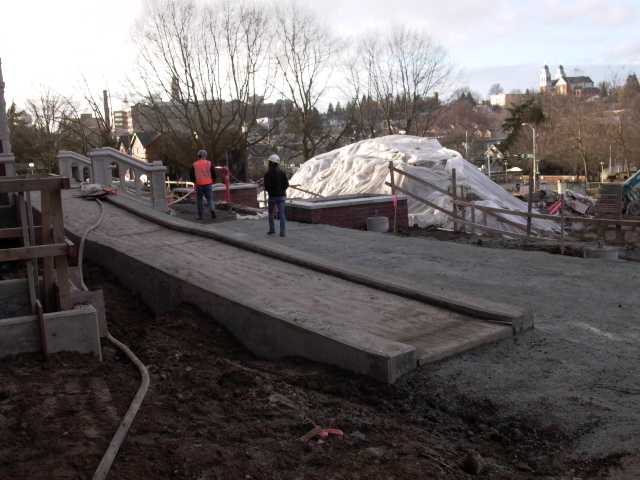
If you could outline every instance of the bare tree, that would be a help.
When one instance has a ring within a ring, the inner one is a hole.
[[[588,102],[583,97],[572,95],[543,95],[541,99],[546,118],[545,127],[541,129],[537,144],[540,148],[539,158],[543,158],[545,152],[559,164],[574,167],[577,174],[584,174],[586,178],[595,177],[607,149],[606,124],[604,119],[603,104],[599,102]]]
[[[32,132],[30,140],[31,146],[30,151],[33,158],[28,160],[41,160],[49,173],[54,171],[60,141],[62,137],[62,132],[60,128],[61,121],[68,116],[69,107],[66,99],[48,87],[42,87],[35,97],[27,98],[25,111],[31,120]]]
[[[290,122],[290,130],[300,138],[301,154],[305,160],[314,156],[329,140],[330,136],[318,122],[318,104],[327,92],[335,60],[341,50],[341,43],[327,24],[320,19],[315,13],[295,0],[275,5],[276,30],[275,63],[277,69],[273,84],[281,95],[292,102],[293,114],[286,122]]]
[[[394,133],[394,123],[410,134],[423,135],[434,125],[437,118],[443,111],[444,105],[440,100],[455,90],[456,70],[449,58],[446,49],[436,43],[426,32],[409,29],[403,26],[395,26],[383,33],[372,31],[365,33],[359,40],[360,59],[356,68],[363,72],[361,89],[367,96],[371,95],[378,106],[388,133]]]
[[[238,152],[248,145],[260,141],[268,132],[249,138],[254,128],[265,98],[271,95],[272,89],[265,80],[270,63],[272,32],[268,14],[265,10],[247,2],[222,1],[203,4],[194,0],[149,0],[146,4],[139,29],[133,34],[133,43],[139,54],[136,74],[128,79],[130,94],[137,104],[132,107],[133,118],[143,129],[154,130],[166,135],[177,152],[204,148],[219,159],[225,158],[228,151]]]
[[[78,91],[82,97],[82,102],[77,102],[71,97],[65,97],[66,104],[66,116],[62,119],[60,128],[62,133],[61,147],[67,150],[75,151],[86,156],[91,149],[103,147],[115,147],[117,143],[114,130],[113,113],[111,98],[107,90],[103,90],[101,96],[96,96],[83,76]]]

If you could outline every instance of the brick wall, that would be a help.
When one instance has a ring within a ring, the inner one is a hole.
[[[230,190],[231,198],[231,203],[257,208],[259,207],[257,196],[257,185],[256,188],[250,188],[232,189]],[[215,202],[225,202],[225,189],[220,190],[214,190],[213,194]]]
[[[286,216],[288,220],[306,223],[325,224],[348,228],[359,228],[366,229],[367,225],[367,218],[376,216],[376,210],[379,217],[388,217],[390,230],[394,229],[394,208],[392,198],[388,201],[355,205],[349,205],[326,208],[319,208],[309,209],[296,206],[295,203],[286,205]],[[397,216],[397,227],[408,227],[408,208],[406,199],[398,199]]]
[[[243,186],[242,188],[233,188],[232,184],[230,191],[231,199],[231,203],[242,205],[254,208],[259,208],[257,196],[258,185]],[[225,190],[222,184],[215,184],[213,194],[214,200],[216,203],[225,202]],[[195,203],[196,201],[196,194],[192,193],[188,198],[188,200]]]

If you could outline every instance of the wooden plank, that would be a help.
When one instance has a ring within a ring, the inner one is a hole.
[[[565,210],[564,208],[565,204],[565,200],[563,195],[560,200],[561,200],[561,232],[560,245],[561,255],[565,254],[564,253],[564,247],[565,227],[565,216],[564,214]]]
[[[53,256],[63,256],[67,257],[69,248],[69,246],[66,242],[61,244],[41,245],[4,249],[0,249],[0,262],[28,260],[36,258],[43,258]]]
[[[416,200],[442,212],[458,220],[464,220],[459,217],[454,213],[443,208],[416,195],[396,185],[396,189],[403,193],[403,194],[408,196]],[[386,185],[390,186],[390,182],[385,182]]]
[[[25,196],[27,204],[27,216],[29,235],[30,245],[36,245],[36,236],[34,224],[33,209],[31,201],[31,192],[26,192]],[[29,262],[34,273],[35,298],[39,298],[40,294],[39,276],[38,273],[38,259],[34,258]]]
[[[47,357],[49,353],[46,334],[46,330],[44,314],[44,310],[40,301],[41,300],[36,300],[36,314],[38,317],[41,335],[43,350],[43,352]]]
[[[453,194],[411,174],[402,171],[394,167],[390,167],[391,172],[395,171],[413,180],[423,184],[431,188],[452,198],[452,204],[464,207],[470,207],[472,208],[476,205],[470,203],[457,200],[457,194]],[[530,234],[531,228],[527,229],[527,228],[515,222],[510,221],[497,215],[492,215],[497,220],[510,225],[523,231],[528,231]],[[452,188],[453,192],[457,192],[456,177],[456,173],[455,169],[452,169]],[[457,232],[457,226],[455,221],[454,224],[453,230]],[[454,207],[454,213],[459,219],[460,217],[457,213]],[[482,224],[486,225],[486,219],[485,217]],[[496,209],[498,212],[500,209]]]
[[[20,193],[17,196],[20,217],[20,222],[22,226],[23,238],[23,247],[16,249],[4,249],[7,250],[21,250],[25,248],[30,248],[31,245],[28,233],[28,217],[26,209],[26,200],[24,194]],[[27,262],[25,266],[27,272],[30,304],[32,313],[36,313],[37,289],[36,285],[37,279],[37,268],[34,269],[34,266],[32,262]],[[2,257],[1,250],[0,252],[0,260]]]
[[[10,228],[0,229],[0,239],[22,238],[22,227],[16,227],[14,228]],[[42,233],[41,226],[35,226],[33,227],[36,238],[40,237]]]
[[[508,224],[523,231],[526,231],[526,227],[522,225],[504,218],[500,214],[513,214],[519,216],[527,216],[528,214],[524,212],[514,212],[507,210],[494,207],[490,207],[482,206],[470,203],[457,200],[452,200],[453,203],[460,205],[472,207],[476,208],[491,216],[495,218],[499,221],[503,223]],[[533,230],[541,232],[543,230],[535,228],[532,227]]]
[[[622,230],[620,225],[616,224],[616,239],[617,243],[622,243]],[[616,198],[617,204],[621,206],[622,204],[622,187],[621,187],[617,190],[616,194]],[[622,211],[621,207],[618,211],[617,218],[621,219],[622,215]]]
[[[474,205],[478,209],[497,212],[503,215],[526,216],[560,222],[560,217],[552,215],[531,213],[508,210],[504,209],[505,208],[480,206],[459,200],[455,200],[454,203],[461,205]],[[622,226],[636,227],[640,227],[640,220],[631,220],[609,219],[577,217],[565,217],[565,220],[571,222],[580,222],[590,224],[596,224],[605,225],[618,224]]]
[[[397,172],[404,176],[427,186],[447,196],[452,197],[451,193],[435,185],[416,176],[398,169],[394,167],[393,171]]]
[[[471,207],[471,223],[474,224],[476,223],[475,213],[476,209],[473,207]],[[475,225],[471,230],[471,234],[475,234]]]
[[[397,198],[395,198],[396,193],[395,186],[395,181],[393,167],[393,161],[389,161],[389,165],[391,185],[391,193],[394,197],[394,218],[393,233],[396,233],[397,219]]]
[[[530,216],[532,212],[532,200],[535,186],[534,179],[535,171],[534,173],[533,168],[529,176],[529,182],[528,184],[529,188],[529,192],[527,200],[528,205],[527,208],[527,213],[528,211],[526,230],[527,235],[530,235],[531,229],[532,217]],[[535,166],[535,154],[534,156],[534,168]],[[535,146],[535,140],[534,143]]]
[[[456,193],[456,170],[454,167],[451,171],[451,179],[452,189],[453,194],[452,196],[454,201],[457,198]],[[457,224],[454,219],[453,228],[453,232],[457,232],[458,228]],[[453,205],[453,212],[457,217],[457,207],[455,203]]]
[[[294,185],[289,185],[289,188],[292,188],[317,197],[323,198],[325,197],[321,195],[307,190],[303,189],[298,186]]]
[[[71,240],[66,237],[65,238],[65,242],[67,245],[68,249],[67,253],[69,257],[73,258],[77,258],[78,254],[76,246]]]
[[[456,217],[457,222],[466,225],[480,229],[480,230],[501,235],[507,235],[514,238],[521,238],[541,240],[549,240],[544,238],[528,236],[516,233],[509,232],[504,230],[496,229],[482,225],[474,224],[463,219],[449,211],[417,196],[411,193],[396,185],[396,189],[400,191],[404,194],[412,198],[444,213],[452,217]],[[390,183],[384,182],[388,185]]]
[[[525,226],[504,218],[495,212],[487,211],[485,213],[493,217],[498,221],[512,226],[522,231],[526,232],[527,230],[526,226]],[[531,227],[530,230],[539,231],[538,229]]]
[[[58,293],[58,307],[63,311],[72,309],[67,251],[65,253],[55,257],[55,264]],[[53,242],[57,244],[63,243],[66,248],[62,203],[60,191],[50,193],[50,195]]]
[[[65,177],[54,177],[34,178],[0,177],[0,193],[24,192],[31,191],[57,191],[70,188],[69,178]]]
[[[45,312],[52,312],[56,310],[55,291],[55,273],[53,257],[45,257],[43,260],[43,274],[44,306]],[[41,206],[42,228],[42,244],[45,245],[53,243],[50,196],[52,192],[41,192]]]

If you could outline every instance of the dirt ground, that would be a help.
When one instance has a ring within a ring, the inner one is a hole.
[[[112,479],[354,479],[475,478],[470,472],[479,472],[479,477],[497,479],[570,479],[607,478],[608,468],[618,465],[619,454],[600,458],[576,455],[572,448],[580,433],[555,426],[545,426],[532,414],[499,415],[501,406],[490,401],[471,401],[452,387],[430,385],[428,373],[418,373],[390,386],[337,369],[299,359],[265,361],[254,357],[214,320],[187,304],[155,317],[135,292],[124,289],[113,275],[89,263],[85,268],[85,281],[90,289],[104,289],[110,333],[131,348],[151,372],[151,387],[107,478]],[[140,374],[119,349],[104,341],[102,363],[87,355],[59,354],[47,358],[39,354],[26,354],[0,360],[0,478],[41,479],[86,479],[92,476],[137,389]],[[339,429],[345,434],[303,441],[299,438],[316,426]],[[482,457],[472,462],[473,451]]]
[[[342,370],[296,358],[273,362],[256,358],[214,320],[188,304],[155,316],[135,292],[122,287],[115,276],[90,263],[85,264],[85,282],[91,290],[104,289],[110,334],[130,347],[151,372],[151,387],[110,471],[108,479],[407,479],[426,478],[456,479],[475,478],[510,479],[637,479],[619,470],[629,459],[629,452],[590,454],[575,447],[590,432],[588,423],[578,428],[546,421],[544,411],[503,404],[500,398],[469,396],[453,382],[443,382],[426,369],[419,369],[390,386]],[[103,363],[88,355],[58,354],[47,358],[39,354],[26,354],[0,360],[0,478],[37,479],[87,479],[93,475],[140,383],[139,372],[115,346],[103,340]],[[399,234],[501,249],[554,251],[558,246],[437,231],[407,230]],[[582,256],[582,243],[597,240],[598,232],[582,231],[568,241],[565,255]],[[638,242],[628,241],[619,248],[622,259],[640,261]],[[344,435],[299,439],[314,427],[339,429]],[[3,277],[20,276],[20,272],[8,272]],[[231,220],[222,212],[220,221]],[[628,232],[627,241],[638,232]]]

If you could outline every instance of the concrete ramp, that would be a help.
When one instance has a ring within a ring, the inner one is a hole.
[[[139,291],[148,305],[157,313],[185,301],[193,303],[223,324],[255,354],[268,358],[296,355],[331,364],[391,383],[420,363],[440,360],[454,354],[510,336],[533,326],[532,312],[441,290],[434,286],[409,284],[401,279],[381,278],[363,269],[348,268],[280,246],[268,248],[242,234],[223,233],[212,224],[200,225],[129,204],[136,214],[110,204],[104,204],[105,216],[100,226],[88,235],[85,256],[116,274],[127,287]],[[95,202],[73,198],[73,192],[64,192],[65,225],[70,236],[78,238],[98,217],[100,210]]]

